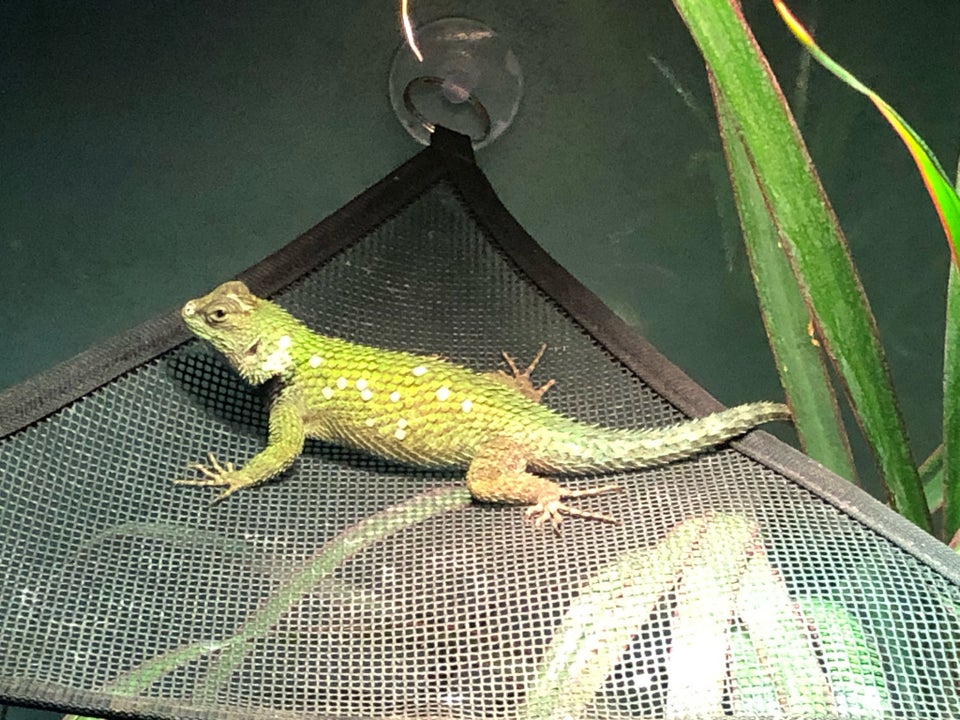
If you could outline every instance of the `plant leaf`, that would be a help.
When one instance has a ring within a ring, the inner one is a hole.
[[[930,518],[873,318],[844,239],[780,89],[744,19],[739,5],[733,0],[673,0],[696,41],[740,129],[743,141],[773,216],[777,218],[781,243],[817,324],[823,346],[836,367],[866,437],[871,446],[894,505],[901,514],[929,532]]]
[[[913,157],[938,213],[949,243],[954,264],[957,264],[956,244],[960,234],[960,200],[949,179],[936,157],[919,135],[914,131],[892,107],[822,50],[781,0],[773,0],[774,5],[788,27],[819,63],[847,84],[868,97],[889,122],[905,144]]]
[[[918,470],[923,486],[929,509],[933,513],[941,509],[943,502],[943,446],[939,445],[935,450],[921,465]]]
[[[836,394],[831,384],[818,342],[807,330],[813,326],[810,314],[798,287],[788,260],[777,243],[769,241],[780,234],[745,148],[729,106],[710,73],[710,84],[717,110],[718,121],[748,255],[769,341],[803,450],[813,458],[839,475],[853,481],[856,477],[847,434],[839,415]]]
[[[955,262],[951,264],[948,282],[944,347],[943,418],[943,432],[942,443],[944,456],[942,474],[944,509],[942,538],[949,542],[960,529],[960,270]]]
[[[912,156],[938,214],[948,242],[952,259],[947,294],[946,332],[944,346],[943,470],[944,504],[944,538],[949,540],[960,526],[960,280],[957,269],[958,265],[957,243],[960,238],[960,198],[936,157],[923,140],[892,107],[822,50],[781,0],[773,0],[775,7],[788,27],[817,61],[841,80],[870,99],[900,137]]]

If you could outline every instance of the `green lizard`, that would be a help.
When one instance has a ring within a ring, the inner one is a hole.
[[[267,447],[240,469],[209,456],[210,465],[193,465],[204,476],[175,482],[224,488],[217,500],[278,475],[298,458],[307,437],[349,445],[385,458],[419,466],[465,466],[467,487],[476,500],[530,505],[526,513],[538,526],[549,520],[558,527],[562,513],[613,522],[611,517],[574,508],[562,501],[621,489],[615,484],[580,490],[568,490],[544,475],[593,474],[647,467],[682,459],[731,439],[762,423],[790,417],[785,405],[764,402],[744,405],[662,429],[610,429],[576,421],[537,402],[549,383],[538,391],[528,382],[531,369],[520,373],[507,355],[515,377],[479,373],[439,358],[370,347],[313,332],[278,305],[251,294],[243,283],[235,280],[185,304],[181,315],[192,332],[211,343],[243,378],[254,385],[274,380]]]

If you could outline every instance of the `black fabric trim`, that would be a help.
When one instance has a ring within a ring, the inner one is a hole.
[[[187,340],[190,335],[179,317],[179,311],[171,311],[103,342],[7,390],[0,394],[0,439],[10,435],[57,411],[114,379],[152,359],[161,353]]]
[[[239,275],[255,293],[269,296],[288,286],[335,254],[357,242],[442,179],[451,183],[461,194],[474,217],[495,245],[535,284],[621,362],[682,412],[695,417],[723,408],[721,404],[642,338],[545,252],[504,207],[475,162],[469,138],[438,127],[429,146],[358,197],[278,251]],[[35,422],[190,338],[176,311],[169,312],[92,349],[0,394],[0,437],[4,437]],[[858,488],[763,431],[755,431],[733,445],[745,455],[788,478],[907,551],[960,586],[960,561],[950,549]]]
[[[595,295],[548,255],[504,207],[486,178],[474,164],[450,164],[450,176],[477,220],[488,232],[491,241],[498,245],[534,283],[566,311],[609,352],[669,402],[688,415],[697,416],[723,409],[723,405],[639,335]],[[960,560],[951,549],[862,490],[768,433],[757,429],[741,440],[730,443],[740,452],[791,480],[912,554],[955,583],[960,584]],[[509,238],[509,246],[502,244]]]
[[[478,173],[468,138],[442,131],[443,141],[425,149],[359,196],[282,248],[238,275],[255,293],[270,296],[289,285],[337,253],[363,238],[387,219],[401,210],[448,173],[450,164],[468,164]],[[0,439],[44,418],[131,370],[190,339],[191,335],[180,320],[179,309],[174,309],[77,355],[0,394]]]

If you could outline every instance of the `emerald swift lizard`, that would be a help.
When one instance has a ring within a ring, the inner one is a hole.
[[[182,306],[181,316],[194,334],[210,342],[245,380],[256,386],[272,380],[268,446],[239,469],[231,463],[220,464],[211,453],[209,465],[194,465],[203,477],[176,481],[180,483],[224,488],[216,500],[276,476],[290,466],[303,450],[305,439],[312,438],[346,445],[392,460],[424,467],[460,466],[466,469],[467,488],[476,500],[529,505],[527,513],[539,526],[548,520],[558,527],[562,514],[614,521],[607,516],[578,509],[562,501],[621,489],[616,484],[571,491],[546,476],[557,475],[591,475],[655,466],[690,456],[742,434],[761,423],[790,417],[786,405],[769,402],[750,403],[661,429],[613,429],[580,422],[539,404],[539,396],[552,382],[536,391],[528,377],[534,365],[521,372],[506,354],[514,374],[480,373],[437,357],[376,348],[313,332],[279,305],[253,295],[241,281],[231,281]]]

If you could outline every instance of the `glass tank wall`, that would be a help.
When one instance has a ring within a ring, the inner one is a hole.
[[[0,389],[6,388],[99,341],[211,288],[276,249],[359,193],[420,149],[394,116],[387,87],[391,64],[401,39],[397,9],[386,0],[325,3],[297,0],[217,3],[26,0],[0,5],[0,216]],[[727,404],[781,396],[759,317],[714,123],[702,61],[670,1],[605,0],[597,3],[415,0],[410,4],[418,25],[448,16],[468,16],[493,28],[511,47],[523,72],[523,97],[511,126],[477,158],[506,205],[539,243],[712,394]],[[871,104],[816,67],[805,67],[803,54],[766,0],[746,0],[743,7],[790,101],[854,253],[879,324],[918,459],[938,444],[942,337],[947,248],[912,161]],[[829,52],[890,101],[927,140],[949,171],[955,166],[960,142],[960,77],[954,66],[960,35],[960,3],[944,0],[913,4],[796,0],[790,5]],[[9,709],[7,720],[31,717],[26,710]]]

